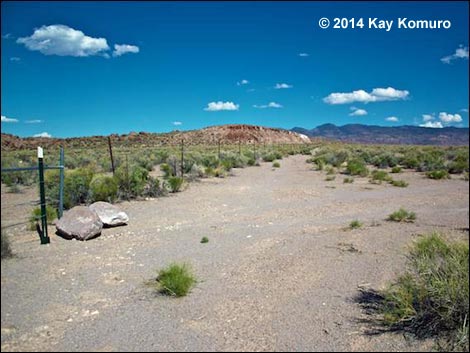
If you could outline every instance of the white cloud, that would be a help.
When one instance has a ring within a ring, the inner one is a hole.
[[[44,121],[36,119],[34,120],[26,120],[25,123],[30,124],[42,123]]]
[[[353,116],[363,116],[368,114],[368,112],[367,111],[363,109],[359,109],[355,107],[351,107],[351,111],[352,110],[354,111],[348,115]]]
[[[1,122],[10,123],[15,123],[19,121],[18,119],[12,118],[8,118],[5,116],[1,115]]]
[[[253,107],[261,109],[270,108],[282,108],[284,107],[280,104],[275,102],[271,102],[266,105],[254,105]]]
[[[103,52],[110,49],[105,38],[95,38],[85,35],[82,31],[76,30],[65,25],[51,25],[49,26],[43,26],[35,30],[31,36],[17,39],[17,43],[24,44],[29,50],[38,51],[45,55],[71,56],[78,57],[84,57],[103,54]]]
[[[449,114],[445,112],[440,112],[439,114],[439,118],[442,122],[447,123],[457,123],[462,121],[462,119],[460,115],[458,114]]]
[[[238,82],[237,81],[237,86],[245,85],[249,84],[249,81],[245,79],[242,80]]]
[[[2,35],[2,38],[7,39],[11,38],[12,37],[11,33],[6,33],[8,34]]]
[[[468,59],[469,57],[469,48],[462,45],[460,45],[459,48],[457,48],[454,54],[446,56],[442,58],[441,59],[442,62],[446,64],[450,64],[453,60],[462,59]]]
[[[467,113],[468,113],[468,109],[464,108],[459,110],[462,112]]]
[[[16,61],[16,62],[21,60],[21,58],[17,57],[10,57],[10,61]]]
[[[249,89],[247,89],[247,92],[253,92],[256,90],[253,88]]]
[[[133,45],[123,44],[121,45],[115,44],[113,54],[112,52],[113,57],[117,57],[127,53],[139,53],[139,47]]]
[[[51,136],[50,134],[46,132],[44,132],[37,134],[33,135],[33,137],[48,138],[52,138],[52,134]]]
[[[301,57],[309,57],[309,54],[307,53],[299,53],[298,55]]]
[[[359,102],[364,103],[384,101],[403,100],[407,98],[410,92],[406,90],[398,90],[391,87],[386,88],[375,88],[369,93],[364,90],[358,90],[348,93],[332,93],[323,99],[324,102],[330,104],[349,104],[355,102]]]
[[[286,89],[291,88],[294,86],[284,83],[278,83],[273,87],[276,89]]]
[[[206,111],[218,111],[227,110],[231,111],[235,110],[239,110],[239,105],[235,104],[232,102],[225,102],[220,101],[216,102],[210,102],[206,108],[203,109]]]
[[[176,126],[178,126],[182,125],[182,122],[178,121],[174,121],[172,124]]]
[[[389,116],[391,117],[388,117],[384,120],[388,121],[393,122],[398,122],[399,120],[398,118],[394,116]]]
[[[443,126],[441,122],[433,122],[429,121],[427,122],[419,125],[420,127],[433,128],[443,128]]]
[[[430,114],[424,114],[422,115],[423,121],[423,122],[427,122],[435,119],[435,116]]]

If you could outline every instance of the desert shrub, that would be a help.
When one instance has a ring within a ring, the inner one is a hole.
[[[90,183],[90,190],[89,188],[90,196],[90,201],[93,202],[99,201],[114,202],[117,196],[118,190],[118,181],[114,177],[101,174],[95,175]]]
[[[118,193],[120,197],[126,199],[138,197],[143,195],[147,183],[148,175],[148,171],[140,166],[136,165],[129,167],[122,165],[116,170],[115,177],[117,181],[118,185]]]
[[[160,183],[159,179],[149,176],[147,180],[146,186],[145,186],[143,195],[149,197],[156,197],[163,196],[167,194],[167,191],[164,183]]]
[[[36,230],[36,225],[37,221],[40,225],[41,223],[41,207],[37,207],[32,210],[31,215],[29,219],[29,229],[32,231]],[[50,205],[46,205],[46,212],[47,224],[52,224],[52,223],[57,217],[57,213],[56,209],[52,206]]]
[[[208,237],[204,236],[204,238],[203,236],[200,242],[201,243],[208,243],[209,241]]]
[[[398,166],[396,166],[392,168],[391,173],[400,173],[402,172],[402,168]]]
[[[280,168],[280,166],[281,166],[279,162],[277,162],[277,161],[273,163],[272,166],[274,168]]]
[[[441,179],[445,179],[449,178],[449,173],[445,170],[433,170],[435,171],[430,171],[426,173],[426,176],[431,179],[439,180]]]
[[[326,174],[328,175],[332,175],[336,174],[336,169],[332,166],[328,165],[330,166],[325,167]]]
[[[346,177],[343,179],[343,183],[352,183],[354,182],[354,178],[350,177]]]
[[[190,267],[186,264],[181,264],[173,263],[166,268],[159,271],[157,281],[160,287],[160,292],[164,294],[173,296],[180,297],[187,295],[196,282],[196,278],[192,273]]]
[[[263,153],[262,158],[264,162],[272,162],[277,159],[282,159],[283,156],[282,155],[279,151],[268,151],[270,152]]]
[[[379,168],[383,168],[392,167],[396,166],[398,164],[398,160],[392,153],[386,152],[374,157],[371,162],[373,165]]]
[[[334,181],[336,177],[335,175],[328,175],[325,179],[325,181]]]
[[[393,186],[398,187],[407,187],[409,184],[403,180],[391,180],[390,182]]]
[[[455,156],[453,160],[448,163],[447,169],[449,173],[456,174],[462,173],[466,171],[468,172],[469,170],[469,159],[468,152],[460,152]]]
[[[387,172],[382,170],[374,170],[373,172],[372,170],[371,176],[372,180],[381,182],[382,181],[391,181],[391,178]]]
[[[416,215],[414,212],[410,212],[403,208],[401,208],[397,211],[396,211],[388,216],[387,220],[391,221],[400,222],[412,222],[416,219]]]
[[[409,259],[409,270],[387,289],[383,294],[384,300],[380,309],[383,314],[385,322],[393,327],[405,329],[414,333],[419,337],[437,337],[442,350],[468,351],[469,347],[468,333],[469,305],[469,247],[468,242],[448,242],[440,235],[435,233],[421,239],[415,243],[410,252]]]
[[[253,158],[248,158],[247,163],[248,166],[254,166],[256,164],[256,160]]]
[[[164,173],[164,177],[167,178],[168,178],[174,175],[173,173],[173,169],[171,168],[169,164],[165,163],[164,163],[160,165],[160,170]]]
[[[349,225],[350,229],[354,229],[361,228],[363,225],[363,223],[358,220],[354,220],[352,221],[351,221]]]
[[[74,170],[65,172],[64,185],[64,207],[68,209],[80,204],[86,203],[88,199],[89,195],[89,186],[94,174],[93,170],[86,168],[80,168]],[[58,198],[58,191],[57,194],[50,196],[56,199]],[[55,186],[58,187],[58,184]]]
[[[369,171],[363,161],[359,159],[355,159],[350,161],[349,161],[346,168],[347,173],[351,175],[358,175],[364,177],[368,175]]]
[[[6,234],[2,229],[1,234],[1,258],[2,260],[13,256],[8,236]]]
[[[7,191],[8,193],[12,193],[16,194],[21,193],[21,191],[18,185],[19,184],[14,184],[10,186],[9,187]]]
[[[212,154],[204,154],[202,158],[201,163],[203,166],[208,167],[215,168],[219,165],[219,161],[217,156]]]
[[[174,193],[179,192],[183,183],[183,178],[179,177],[171,177],[167,180],[170,191],[170,192]]]

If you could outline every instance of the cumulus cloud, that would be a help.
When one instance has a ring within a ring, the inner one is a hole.
[[[273,87],[276,89],[288,89],[293,87],[294,86],[284,83],[278,83]]]
[[[431,121],[435,119],[435,116],[430,114],[424,114],[422,115],[423,121],[424,122],[426,122]]]
[[[301,57],[307,57],[310,55],[307,53],[299,53],[298,55]]]
[[[351,107],[350,109],[354,111],[348,115],[353,116],[363,116],[368,114],[368,112],[367,111],[363,109],[359,109],[355,107]]]
[[[218,111],[227,110],[231,111],[235,110],[239,110],[239,105],[236,104],[232,102],[225,102],[220,101],[216,102],[210,102],[206,108],[203,109],[206,111]]]
[[[462,122],[462,119],[460,115],[458,114],[449,114],[445,112],[440,112],[439,114],[439,118],[442,122],[447,123],[457,123]]]
[[[34,30],[34,33],[28,37],[17,38],[17,43],[24,44],[29,50],[38,51],[45,55],[71,56],[78,57],[84,57],[103,54],[109,47],[105,38],[95,38],[85,35],[82,31],[76,30],[65,25],[51,25],[47,26],[43,26]]]
[[[33,137],[48,138],[52,138],[52,134],[51,136],[50,134],[46,132],[44,132],[37,134],[33,135]]]
[[[261,109],[270,108],[282,108],[284,107],[280,104],[275,102],[271,102],[266,105],[254,105],[253,107]]]
[[[457,48],[454,54],[446,56],[442,58],[441,59],[442,62],[446,64],[449,64],[453,61],[459,59],[467,59],[468,61],[469,55],[469,48],[462,45],[460,45],[459,48]]]
[[[15,123],[19,121],[18,119],[13,118],[9,118],[5,116],[1,115],[1,122],[10,123]]]
[[[432,128],[443,128],[443,126],[441,122],[437,122],[427,121],[426,123],[418,125],[421,127]]]
[[[332,93],[323,99],[324,102],[328,104],[349,104],[355,102],[359,102],[364,103],[386,101],[403,100],[407,98],[410,92],[406,90],[398,90],[391,87],[387,88],[374,88],[371,92],[367,92],[364,90],[358,90],[348,93]]]
[[[398,118],[394,116],[389,116],[391,117],[388,117],[384,120],[388,121],[393,122],[398,122],[399,120]]]
[[[237,81],[237,86],[245,85],[249,84],[249,81],[245,79],[242,80],[238,82]]]
[[[139,53],[139,47],[133,45],[123,44],[121,45],[115,44],[113,54],[112,52],[113,57],[117,57],[127,53]]]
[[[460,109],[461,112],[468,113],[468,109],[464,108]]]
[[[41,123],[44,121],[36,119],[34,120],[26,120],[25,123],[28,124],[32,124]]]
[[[178,121],[174,121],[172,124],[175,126],[179,126],[182,125],[182,122]]]

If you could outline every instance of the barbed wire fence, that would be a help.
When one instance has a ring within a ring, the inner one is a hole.
[[[62,216],[64,201],[64,186],[67,176],[65,169],[72,171],[84,167],[90,167],[100,173],[112,176],[119,174],[124,180],[123,199],[130,199],[131,172],[136,165],[144,166],[157,179],[162,176],[159,166],[166,164],[170,165],[173,175],[184,179],[189,178],[191,169],[197,159],[203,157],[210,157],[212,162],[219,163],[229,157],[233,158],[234,156],[250,158],[257,161],[271,151],[280,151],[284,154],[292,154],[301,153],[312,148],[312,143],[295,143],[273,144],[268,142],[255,140],[245,141],[238,141],[219,139],[213,144],[191,144],[183,139],[178,142],[170,143],[140,144],[131,141],[115,143],[111,137],[103,138],[102,143],[91,146],[67,147],[66,154],[67,158],[64,158],[64,148],[55,146],[49,147],[44,157],[43,170],[58,169],[60,174],[52,178],[52,182],[58,183],[57,196],[47,193],[48,197],[42,202],[37,196],[40,189],[44,187],[44,179],[39,170],[40,158],[35,166],[34,150],[2,151],[2,229],[14,228],[16,232],[31,230],[31,225],[35,226],[43,243],[47,233],[47,221],[46,209],[48,205],[57,209],[58,217]],[[32,216],[32,211],[39,206],[41,211]],[[46,173],[46,181],[50,179]]]

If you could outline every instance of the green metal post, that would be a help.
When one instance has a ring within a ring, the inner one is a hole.
[[[58,209],[59,213],[58,216],[59,220],[62,217],[63,213],[63,206],[64,186],[64,176],[65,170],[64,172],[65,167],[64,162],[64,150],[62,146],[60,149],[60,159],[59,164],[60,170],[59,191],[59,205]]]
[[[46,244],[50,243],[50,239],[48,236],[47,222],[46,209],[45,188],[44,187],[44,172],[43,155],[43,151],[41,147],[38,147],[38,158],[39,178],[40,194],[41,214],[42,228],[40,234],[41,244]]]

